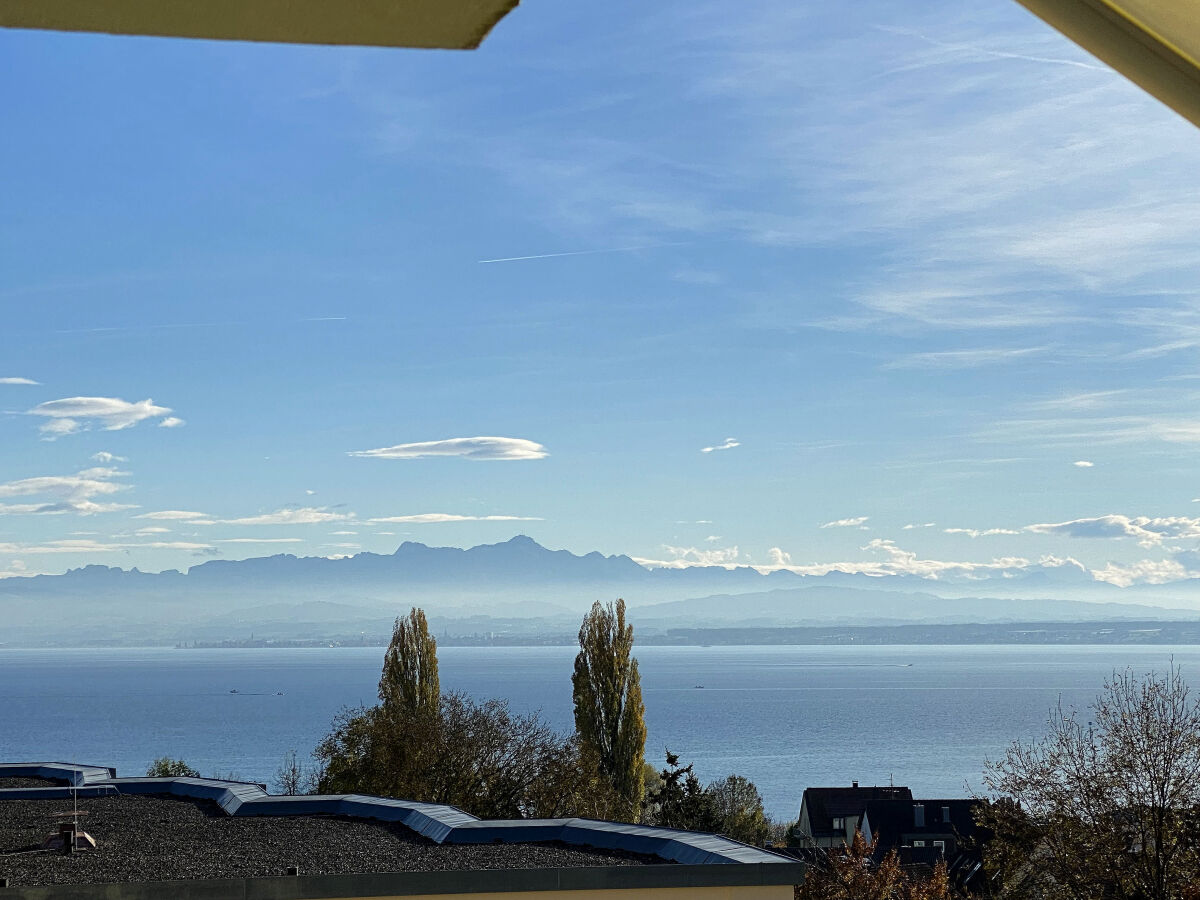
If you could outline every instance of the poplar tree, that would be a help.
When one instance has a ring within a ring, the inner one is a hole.
[[[594,760],[602,778],[608,782],[619,799],[615,813],[626,821],[636,821],[644,794],[644,755],[646,732],[637,660],[632,657],[633,628],[625,623],[625,604],[621,598],[606,607],[597,601],[584,619],[579,633],[580,651],[576,658],[572,680],[575,723],[581,744]]]
[[[407,617],[396,617],[392,637],[385,655],[378,693],[385,714],[395,712],[433,712],[439,708],[440,692],[435,639],[429,632],[424,611],[413,607]]]

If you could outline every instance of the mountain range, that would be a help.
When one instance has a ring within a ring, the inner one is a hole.
[[[627,556],[549,550],[524,535],[503,542],[464,549],[405,542],[392,554],[361,553],[340,559],[279,555],[241,560],[211,560],[182,571],[151,573],[92,565],[62,574],[6,578],[0,582],[0,643],[88,636],[98,640],[181,640],[257,633],[279,635],[385,633],[393,616],[419,604],[446,629],[454,623],[477,631],[497,622],[534,631],[570,631],[593,601],[625,597],[633,621],[660,628],[734,624],[765,626],[923,622],[1077,621],[1116,618],[1197,618],[1200,613],[1178,590],[1123,588],[1097,582],[1077,564],[1032,568],[1023,575],[946,582],[905,575],[876,576],[836,572],[810,576],[779,569],[765,574],[749,567],[646,568]]]

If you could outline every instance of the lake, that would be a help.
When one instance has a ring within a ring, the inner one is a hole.
[[[1049,708],[1059,701],[1086,708],[1114,668],[1164,671],[1173,655],[1185,677],[1200,683],[1200,647],[1096,646],[776,646],[768,647],[638,647],[648,729],[647,758],[661,768],[665,747],[693,764],[704,782],[734,772],[755,781],[773,817],[795,819],[805,786],[849,784],[908,784],[919,797],[961,797],[978,786],[984,758],[999,756],[1012,741],[1041,735]],[[305,757],[325,733],[339,708],[374,702],[384,648],[322,649],[146,649],[0,650],[0,762],[58,760],[116,766],[120,775],[141,775],[156,756],[181,757],[204,774],[229,773],[270,784],[283,755],[292,747]],[[567,647],[439,647],[441,687],[508,699],[516,712],[540,709],[551,723],[564,731],[572,726],[570,677],[575,648]]]

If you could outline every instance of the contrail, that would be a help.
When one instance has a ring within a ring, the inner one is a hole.
[[[254,322],[232,320],[221,322],[203,322],[157,323],[148,324],[67,329],[55,329],[54,334],[80,334],[147,331],[170,329],[213,328],[252,326],[258,324]],[[293,322],[328,322],[349,320],[347,316],[323,316],[289,320]]]
[[[912,30],[885,26],[873,26],[878,30],[904,36],[913,37],[935,46],[953,50],[962,50],[996,58],[1011,59],[1042,63],[1063,65],[1100,71],[1112,71],[1106,67],[1076,60],[1061,58],[1044,57],[992,50],[972,44],[957,44],[942,41]]]
[[[693,242],[676,242],[671,243],[588,250],[564,252],[479,260],[477,264],[487,264],[517,261],[585,255],[625,252],[653,249],[664,247],[683,246]]]

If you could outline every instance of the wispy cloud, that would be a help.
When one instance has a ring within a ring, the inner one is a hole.
[[[732,437],[728,437],[720,444],[701,448],[700,452],[704,453],[708,453],[733,449],[740,446],[740,442],[736,439]]]
[[[478,264],[486,264],[567,257],[640,251],[676,246],[682,246],[683,242],[648,244],[636,246],[628,246],[609,248],[548,253],[479,260]]]
[[[826,522],[819,527],[823,529],[831,528],[854,527],[861,526],[870,519],[868,516],[859,516],[840,519]]]
[[[1002,59],[1068,66],[1099,71],[1112,74],[1112,70],[1105,66],[1077,59],[1033,55],[1026,53],[993,49],[978,43],[955,43],[943,41],[909,29],[883,26],[875,26],[878,30],[890,33],[914,38],[933,46],[952,51],[960,58],[982,57],[992,59]]]
[[[162,510],[139,514],[133,518],[167,521],[178,521],[190,524],[211,524],[216,520],[209,514],[201,512],[180,510]]]
[[[96,467],[66,476],[41,476],[0,483],[0,499],[23,497],[43,498],[36,502],[19,504],[0,503],[0,515],[51,515],[71,513],[85,515],[131,509],[134,505],[111,502],[98,502],[93,498],[115,494],[127,490],[129,485],[114,480],[127,474],[113,468]]]
[[[470,437],[402,444],[375,449],[349,452],[349,456],[394,459],[411,459],[433,457],[458,457],[476,460],[533,460],[548,457],[548,450],[542,445],[531,440],[503,437]]]
[[[1095,465],[1093,462],[1086,460],[1077,460],[1072,463],[1073,466],[1079,468],[1091,468]]]
[[[1009,535],[1020,535],[1022,531],[1013,529],[1001,528],[978,529],[968,528],[944,528],[942,533],[951,534],[960,534],[975,538],[990,536]]]
[[[38,385],[41,383],[34,380],[22,377],[0,377],[0,385]]]
[[[1087,580],[1093,577],[1079,560],[1045,555],[1036,560],[1014,556],[998,557],[982,562],[929,559],[900,547],[890,539],[874,539],[860,549],[876,557],[860,560],[798,565],[793,562],[792,555],[775,546],[768,551],[769,564],[749,566],[762,572],[784,569],[798,574],[819,576],[834,572],[882,577],[889,576],[913,576],[932,581],[973,582],[994,578],[1007,579],[1040,571],[1070,570]],[[647,568],[686,568],[704,566],[734,567],[740,555],[735,548],[709,552],[696,548],[666,547],[669,559],[632,558]]]
[[[1128,415],[1108,416],[1075,416],[1064,415],[1039,418],[1022,418],[1003,419],[981,429],[976,436],[982,440],[1033,443],[1043,446],[1054,445],[1077,449],[1083,444],[1142,444],[1147,443],[1192,444],[1200,443],[1200,419],[1165,416]]]
[[[1111,514],[1103,516],[1070,520],[1056,523],[1042,523],[1027,525],[1024,530],[1035,533],[1061,535],[1076,538],[1135,538],[1142,547],[1160,546],[1166,539],[1200,539],[1200,518],[1181,517],[1131,517],[1123,515]]]
[[[211,548],[209,544],[183,541],[153,541],[131,542],[99,541],[88,539],[66,539],[35,543],[0,542],[0,554],[28,555],[61,554],[80,554],[84,555],[114,553],[121,553],[135,549],[158,549],[200,551]]]
[[[1200,568],[1187,566],[1177,559],[1166,559],[1162,560],[1144,560],[1126,564],[1110,562],[1103,567],[1092,571],[1097,580],[1124,587],[1140,583],[1151,584],[1164,584],[1190,578],[1200,578]]]
[[[373,518],[367,520],[372,524],[388,524],[405,523],[420,524],[470,522],[502,522],[525,521],[545,521],[541,518],[533,517],[502,515],[485,515],[481,516],[440,513],[427,513]]]
[[[214,540],[213,543],[222,544],[273,544],[296,543],[302,543],[304,539],[296,538],[267,538],[239,537]]]
[[[303,507],[299,508],[287,508],[256,516],[219,520],[219,524],[238,525],[305,525],[335,522],[353,519],[354,515],[333,512],[322,508]]]
[[[678,569],[713,566],[729,567],[734,566],[740,555],[738,547],[714,548],[678,547],[664,544],[662,548],[671,558],[661,560],[633,557],[634,561],[649,568],[667,568]]]
[[[133,427],[143,420],[167,416],[161,424],[172,422],[177,426],[183,422],[168,416],[173,410],[165,407],[157,406],[149,399],[133,403],[118,398],[98,397],[74,397],[44,402],[28,410],[28,414],[49,419],[39,429],[47,440],[84,430],[94,423],[108,432]]]
[[[116,455],[106,451],[99,451],[91,456],[92,460],[106,465],[115,462],[128,462],[127,458]]]
[[[1046,351],[1046,347],[1028,347],[1026,348],[985,348],[926,352],[911,354],[892,361],[884,365],[883,369],[920,369],[953,370],[1005,364],[1040,354]]]

